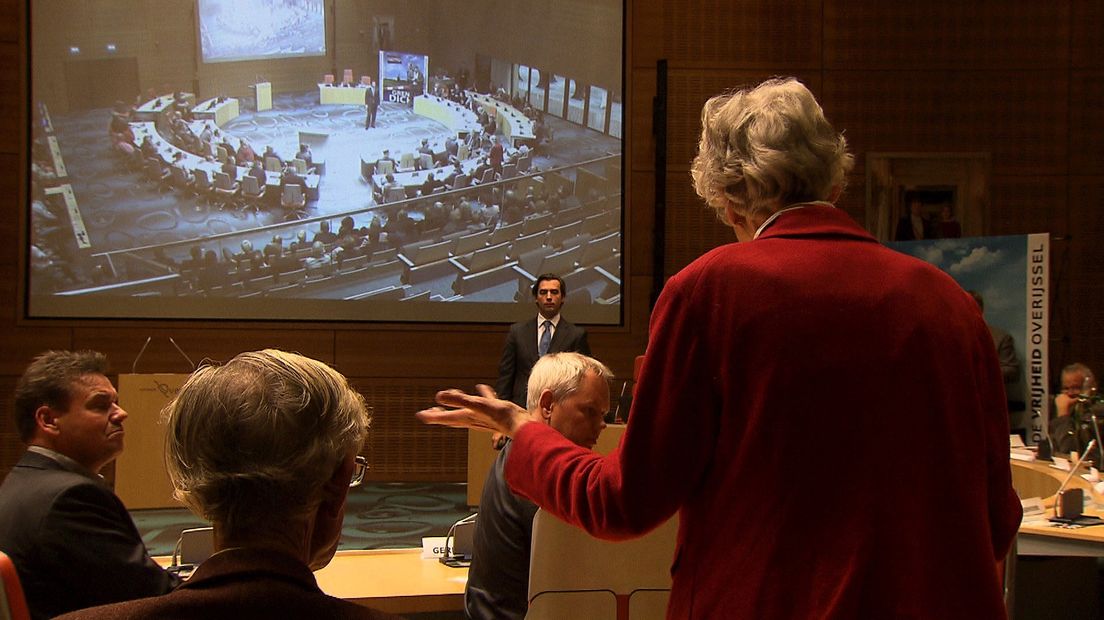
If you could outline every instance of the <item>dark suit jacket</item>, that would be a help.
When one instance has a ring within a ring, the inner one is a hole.
[[[499,367],[499,374],[495,389],[500,398],[505,398],[525,407],[528,378],[532,368],[539,358],[537,346],[537,321],[535,317],[527,321],[516,323],[511,326],[502,354]],[[561,316],[559,323],[554,332],[549,352],[577,352],[587,355],[591,355],[586,330],[568,321]]]
[[[213,619],[245,620],[249,619],[302,618],[365,620],[389,620],[396,616],[327,595],[321,591],[308,567],[293,557],[272,550],[235,548],[217,553],[201,564],[189,580],[168,595],[125,602],[88,609],[63,616],[66,620]]]
[[[152,561],[125,506],[104,482],[65,469],[50,457],[27,451],[0,487],[0,549],[11,556],[19,574],[33,618],[48,618],[67,611],[96,605],[162,594],[171,590],[180,581]]]

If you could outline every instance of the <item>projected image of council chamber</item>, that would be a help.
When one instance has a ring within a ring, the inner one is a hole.
[[[165,8],[180,14],[152,16],[125,0],[82,3],[80,10],[97,15],[58,15],[58,2],[32,2],[32,69],[28,310],[29,316],[358,320],[512,321],[538,273],[558,273],[566,279],[573,316],[584,322],[615,323],[621,319],[621,3],[532,2],[472,4],[430,3],[380,16],[377,3],[333,0],[198,1],[194,6]],[[127,32],[170,21],[187,34],[193,69],[175,72],[194,79],[168,79],[154,68],[169,57],[140,43],[130,47]],[[489,54],[464,35],[467,22],[486,31],[501,26],[504,34]],[[593,38],[586,55],[566,43],[582,36]],[[113,50],[82,47],[79,42],[114,40]],[[102,29],[93,36],[83,32],[90,23]],[[549,50],[531,51],[542,40]]]

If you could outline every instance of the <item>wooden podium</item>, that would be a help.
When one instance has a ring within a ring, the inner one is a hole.
[[[256,111],[264,111],[272,108],[272,90],[270,82],[258,82],[251,87],[255,90],[256,102]]]
[[[168,478],[164,464],[164,447],[165,427],[161,421],[161,411],[175,395],[190,375],[186,374],[120,374],[118,380],[119,404],[129,413],[124,425],[126,432],[123,452],[115,461],[115,491],[128,509],[165,508],[178,508],[182,505],[171,497],[173,488]]]

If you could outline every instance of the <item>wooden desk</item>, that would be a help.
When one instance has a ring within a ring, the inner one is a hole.
[[[511,145],[517,147],[516,140],[535,140],[533,121],[511,105],[496,99],[492,96],[469,91],[472,98],[489,113],[496,115],[498,131],[509,140]]]
[[[191,109],[194,118],[205,120],[213,120],[216,125],[220,127],[239,116],[239,101],[235,98],[230,98],[219,101],[217,97],[205,101]]]
[[[328,566],[316,572],[316,578],[322,590],[331,595],[396,614],[462,610],[464,589],[467,581],[468,568],[448,568],[435,559],[422,559],[420,549],[409,549],[358,551],[339,551]]]
[[[414,113],[439,122],[454,132],[466,131],[470,132],[479,129],[478,118],[476,114],[467,108],[452,101],[432,95],[419,95],[414,98]]]
[[[395,614],[403,614],[463,610],[463,595],[467,580],[468,568],[448,568],[435,559],[421,559],[421,548],[413,549],[354,551],[338,551],[328,565],[314,574],[319,587],[329,595]],[[171,556],[158,556],[153,558],[159,565],[168,567],[171,563]]]
[[[1021,524],[1017,541],[1017,554],[1023,556],[1061,556],[1104,557],[1104,525],[1075,529],[1065,529],[1045,521]],[[1021,498],[1041,497],[1048,508],[1046,517],[1053,516],[1054,495],[1068,473],[1050,466],[1049,462],[1038,461],[1030,462],[1011,460],[1013,484]],[[1092,485],[1077,474],[1068,486],[1082,489],[1092,500],[1092,505],[1104,507],[1104,498],[1092,490]],[[1104,509],[1091,507],[1086,509],[1086,514],[1104,515]]]
[[[157,149],[158,154],[165,163],[171,165],[177,153],[182,153],[182,166],[191,172],[202,168],[207,174],[212,183],[217,172],[221,172],[221,164],[215,161],[210,161],[196,154],[182,149],[164,139],[156,129],[155,123],[148,122],[131,122],[130,127],[135,136],[135,143],[140,146],[144,138],[148,136]],[[306,183],[303,191],[308,200],[317,200],[319,196],[320,175],[316,173],[301,175]],[[266,171],[266,185],[277,197],[281,189],[281,178],[278,172]],[[237,178],[239,180],[250,171],[250,166],[239,164]]]
[[[332,86],[324,84],[319,84],[320,104],[336,104],[365,105],[366,97],[367,87],[363,86],[351,86],[347,87],[339,86]]]

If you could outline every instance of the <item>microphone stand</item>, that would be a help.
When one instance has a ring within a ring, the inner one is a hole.
[[[1072,465],[1068,474],[1059,487],[1055,495],[1055,517],[1063,519],[1075,519],[1081,516],[1084,502],[1084,496],[1081,488],[1065,489],[1066,485],[1070,482],[1085,459],[1087,454],[1096,446],[1096,440],[1092,439],[1076,462]]]

